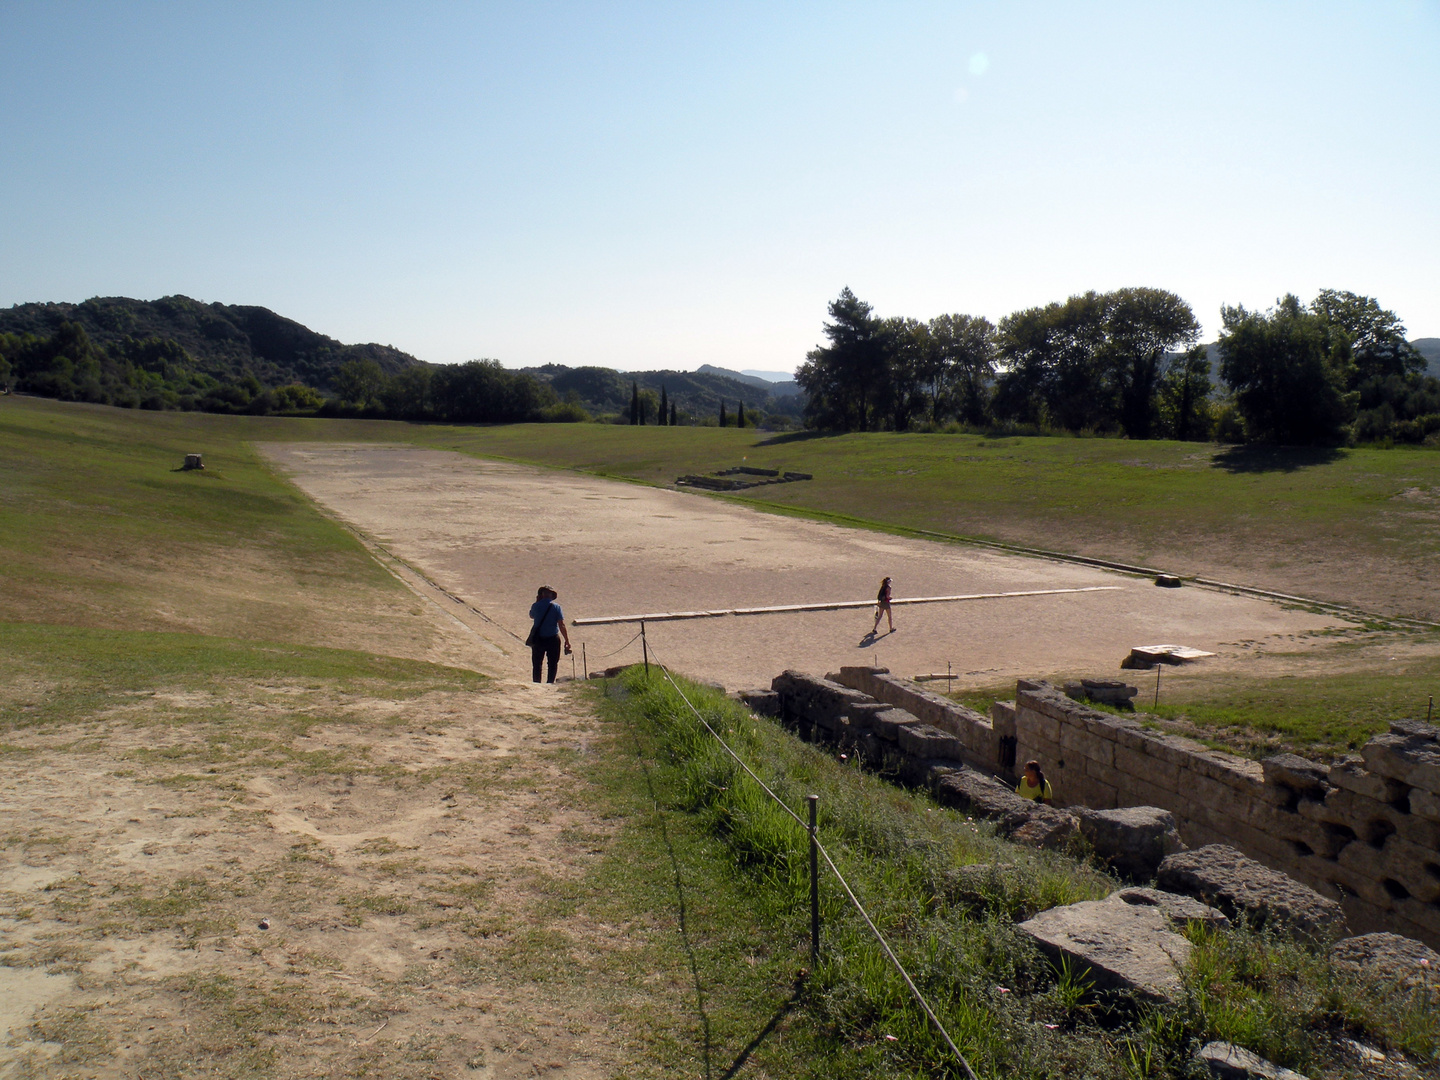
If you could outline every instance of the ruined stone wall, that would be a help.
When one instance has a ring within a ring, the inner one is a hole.
[[[1257,762],[1214,750],[1192,740],[1148,729],[1136,718],[1109,714],[1073,700],[1048,683],[1020,680],[1014,704],[997,702],[990,718],[881,669],[847,667],[825,679],[788,671],[774,681],[781,713],[807,737],[853,750],[874,767],[895,771],[910,782],[929,783],[948,769],[967,765],[1012,781],[1015,764],[1039,760],[1059,804],[1106,810],[1150,805],[1171,812],[1186,845],[1227,844],[1341,902],[1353,931],[1390,930],[1440,947],[1440,726],[1405,721],[1369,741],[1361,755],[1328,767],[1288,754]]]
[[[1015,704],[1016,760],[1039,760],[1060,802],[1102,809],[1148,804],[1171,811],[1187,844],[1226,843],[1342,902],[1353,931],[1389,930],[1440,945],[1440,727],[1405,721],[1367,743],[1361,759],[1346,760],[1328,768],[1288,754],[1258,763],[1210,749],[1192,740],[1148,730],[1137,720],[1105,713],[1072,700],[1047,683],[1020,681]]]
[[[1008,774],[1014,763],[1015,733],[1013,719],[996,722],[944,696],[925,689],[910,681],[890,675],[887,670],[862,667],[842,667],[839,673],[830,676],[833,681],[908,712],[920,720],[944,731],[958,739],[962,746],[958,756],[967,763],[989,770]]]

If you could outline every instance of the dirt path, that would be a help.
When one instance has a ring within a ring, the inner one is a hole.
[[[1218,652],[1215,668],[1267,649],[1309,649],[1315,632],[1347,625],[1335,618],[1197,588],[1159,589],[1147,581],[1082,566],[884,535],[766,514],[691,494],[405,447],[270,444],[262,449],[318,502],[456,595],[488,620],[487,639],[506,654],[508,669],[523,679],[529,660],[520,643],[528,629],[527,610],[539,582],[554,584],[569,618],[662,611],[859,599],[874,595],[880,576],[893,575],[897,597],[1112,585],[1121,591],[897,608],[896,633],[865,641],[872,617],[866,610],[651,624],[647,636],[657,655],[681,671],[737,689],[765,684],[786,666],[821,672],[846,664],[874,663],[908,675],[956,670],[963,684],[984,685],[1055,673],[1114,674],[1132,645],[1174,642]],[[642,659],[635,626],[585,628],[571,635],[593,669]]]
[[[436,1076],[589,1078],[612,1075],[623,1054],[613,1030],[614,1003],[604,979],[586,980],[587,957],[629,947],[582,913],[557,908],[553,897],[601,857],[613,829],[584,800],[573,765],[591,752],[594,719],[563,689],[508,685],[477,694],[433,690],[411,700],[381,699],[296,683],[144,695],[51,733],[12,732],[0,756],[0,1076]],[[553,977],[558,963],[573,977]]]

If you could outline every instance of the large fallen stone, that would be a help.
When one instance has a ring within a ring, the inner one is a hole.
[[[1243,1048],[1230,1043],[1216,1041],[1205,1045],[1199,1052],[1197,1056],[1216,1080],[1308,1080],[1303,1075],[1276,1065]]]
[[[1227,917],[1217,909],[1191,897],[1150,888],[1132,887],[1113,892],[1110,898],[1133,906],[1147,906],[1157,908],[1176,928],[1183,928],[1192,922],[1212,928],[1224,928],[1230,925]]]
[[[1074,815],[1066,811],[1024,800],[1031,805],[1024,811],[1007,816],[999,825],[996,832],[1014,842],[1048,850],[1065,850],[1079,837],[1079,821]]]
[[[1380,932],[1342,939],[1330,949],[1330,958],[1336,967],[1375,981],[1398,984],[1407,988],[1424,987],[1440,987],[1440,955],[1420,942],[1394,933]]]
[[[1171,921],[1158,906],[1128,904],[1113,897],[1102,901],[1087,901],[1045,911],[1018,925],[1052,961],[1064,957],[1079,971],[1088,971],[1096,989],[1131,992],[1148,1001],[1173,1002],[1182,999],[1184,990],[1180,974],[1188,960],[1192,948],[1188,940],[1173,930]]]
[[[942,804],[983,817],[1002,819],[1014,814],[1028,815],[1037,804],[1021,797],[1005,784],[975,770],[964,768],[947,773],[936,782],[933,789],[936,799]]]
[[[1169,855],[1187,849],[1179,834],[1172,812],[1155,807],[1143,806],[1098,811],[1085,809],[1076,809],[1080,831],[1094,849],[1097,856],[1118,873],[1133,880],[1146,881],[1153,879],[1162,861]]]
[[[1345,917],[1339,905],[1308,887],[1224,845],[1216,844],[1167,856],[1158,867],[1157,886],[1166,891],[1197,897],[1237,921],[1242,917],[1253,927],[1276,926],[1314,937],[1327,937],[1345,933]]]

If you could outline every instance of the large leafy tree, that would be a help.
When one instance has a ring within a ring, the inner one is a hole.
[[[1354,366],[1352,388],[1369,379],[1418,374],[1426,368],[1424,357],[1406,340],[1406,329],[1395,312],[1383,309],[1375,299],[1346,291],[1322,290],[1311,305],[1312,312],[1318,317],[1328,333],[1332,349],[1338,346],[1342,335],[1348,344]]]
[[[944,412],[951,411],[968,424],[982,424],[987,418],[990,390],[996,367],[995,328],[987,319],[963,314],[945,314],[931,319],[928,324],[929,347],[923,373],[930,386],[932,420],[938,421]]]
[[[1189,305],[1175,294],[1152,288],[1126,288],[1103,294],[1092,291],[1070,297],[1067,301],[1016,312],[1002,320],[995,338],[1004,371],[999,380],[996,403],[1001,414],[1036,423],[1048,423],[1071,430],[1122,430],[1133,438],[1149,438],[1157,413],[1156,400],[1167,354],[1178,346],[1192,346],[1200,331]]]
[[[824,324],[823,331],[830,344],[811,350],[795,377],[807,395],[806,422],[813,427],[866,431],[879,426],[886,402],[890,336],[883,321],[874,315],[870,304],[860,301],[847,286],[828,308],[831,321]]]
[[[1354,377],[1349,338],[1333,334],[1324,317],[1306,308],[1294,295],[1285,295],[1273,309],[1264,313],[1249,311],[1242,306],[1222,308],[1223,331],[1218,343],[1223,353],[1221,376],[1234,392],[1236,404],[1244,420],[1248,439],[1294,445],[1330,444],[1341,441],[1354,412],[1358,394],[1346,391]]]
[[[1150,439],[1156,412],[1156,397],[1167,354],[1178,347],[1194,346],[1200,330],[1189,304],[1173,293],[1153,288],[1125,288],[1105,295],[1103,323],[1106,341],[1102,350],[1103,366],[1101,377],[1108,385],[1108,395],[1116,409],[1120,428],[1131,438]]]

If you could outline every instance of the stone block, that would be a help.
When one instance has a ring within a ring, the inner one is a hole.
[[[1194,756],[1206,752],[1206,747],[1199,743],[1181,736],[1163,734],[1154,736],[1145,743],[1146,753],[1182,768],[1188,768]]]
[[[1123,747],[1142,754],[1146,752],[1145,748],[1147,741],[1154,737],[1139,722],[1131,721],[1129,725],[1116,727],[1113,733],[1115,741],[1118,747]]]
[[[900,729],[909,726],[919,724],[919,719],[903,709],[893,708],[871,715],[871,727],[874,734],[893,743],[898,740]]]
[[[1170,855],[1161,863],[1157,876],[1157,886],[1165,890],[1192,896],[1220,909],[1233,919],[1243,914],[1254,925],[1279,925],[1310,936],[1323,936],[1344,931],[1344,917],[1338,905],[1289,877],[1245,856],[1233,848],[1218,844]]]
[[[1287,753],[1266,758],[1260,762],[1263,778],[1267,784],[1280,784],[1298,793],[1311,795],[1316,798],[1323,798],[1327,789],[1325,766],[1293,754]]]
[[[1015,737],[1016,705],[1014,701],[997,701],[992,703],[991,710],[991,718],[993,727],[998,737]]]
[[[1412,789],[1409,798],[1409,804],[1412,815],[1435,822],[1440,823],[1440,796],[1419,790]]]
[[[1170,920],[1157,906],[1137,905],[1109,899],[1051,908],[1018,925],[1017,930],[1026,935],[1054,962],[1064,958],[1080,971],[1087,971],[1097,989],[1126,991],[1155,1002],[1177,1002],[1185,996],[1181,972],[1186,968],[1191,950],[1189,941],[1174,930]]]
[[[1113,786],[1093,777],[1082,775],[1079,779],[1079,787],[1081,796],[1078,801],[1086,806],[1097,809],[1108,809],[1117,808],[1119,804],[1118,790]],[[1065,802],[1077,801],[1066,797]]]
[[[1085,727],[1067,724],[1062,726],[1060,744],[1067,754],[1078,754],[1108,766],[1113,766],[1114,742],[1097,736]]]
[[[1180,787],[1193,813],[1206,816],[1210,821],[1217,816],[1242,824],[1250,819],[1255,800],[1217,781],[1191,773],[1187,776],[1182,773]]]
[[[1440,851],[1440,823],[1411,813],[1396,816],[1395,820],[1397,833],[1412,844],[1433,851]]]
[[[935,783],[932,789],[937,801],[946,806],[987,818],[1003,818],[1015,814],[1028,814],[1036,804],[1022,798],[1007,786],[992,778],[971,769],[965,768],[944,776]]]
[[[1284,784],[1268,780],[1255,791],[1255,799],[1276,807],[1285,808],[1292,811],[1296,810],[1301,799],[1301,795]]]
[[[1031,738],[1058,745],[1061,740],[1061,724],[1059,720],[1032,709],[1021,703],[1016,713],[1016,729],[1017,737],[1022,743]]]
[[[1394,804],[1402,800],[1409,791],[1409,786],[1389,777],[1370,773],[1364,768],[1362,758],[1347,758],[1331,766],[1327,775],[1328,782],[1334,787],[1350,791],[1362,797],[1379,802]]]
[[[1357,868],[1355,863],[1366,863],[1365,859],[1352,857],[1348,859],[1338,859],[1329,869],[1328,877],[1332,882],[1384,912],[1392,909],[1397,898],[1384,889],[1379,878],[1375,876],[1372,866],[1366,865]],[[1366,845],[1349,845],[1356,848],[1366,848]]]
[[[905,753],[918,758],[927,759],[943,758],[961,760],[964,755],[964,745],[952,735],[930,724],[917,723],[898,726],[897,743]]]
[[[1173,790],[1160,787],[1132,776],[1126,776],[1123,786],[1119,789],[1119,795],[1122,805],[1156,806],[1168,810],[1177,815],[1177,819],[1183,818],[1186,804],[1182,796]]]
[[[1117,900],[1135,906],[1149,906],[1158,908],[1178,930],[1196,922],[1212,929],[1229,927],[1229,920],[1222,912],[1193,898],[1156,889],[1141,887],[1128,887],[1111,894],[1108,900]]]
[[[1180,768],[1175,765],[1118,743],[1114,748],[1113,764],[1116,770],[1127,775],[1132,781],[1141,780],[1150,785],[1172,792],[1179,791]]]
[[[1361,750],[1368,771],[1434,794],[1440,794],[1440,743],[1417,735],[1392,734],[1375,735]]]
[[[1191,758],[1189,766],[1191,771],[1248,795],[1255,793],[1264,782],[1263,771],[1260,763],[1218,751],[1208,750]]]
[[[998,831],[1013,842],[1048,850],[1064,850],[1070,847],[1078,833],[1078,821],[1072,814],[1057,808],[1034,804],[1034,809],[1022,817],[1011,818],[1002,822]]]
[[[1206,1044],[1197,1054],[1197,1059],[1215,1080],[1308,1080],[1304,1075],[1277,1065],[1241,1047],[1230,1043],[1217,1041]]]
[[[742,703],[754,714],[770,717],[779,717],[781,713],[780,695],[772,690],[755,689],[739,691],[731,696]]]
[[[1416,846],[1397,834],[1387,837],[1381,850],[1384,867],[1389,878],[1400,883],[1416,900],[1426,903],[1440,901],[1440,852]]]
[[[1398,929],[1410,936],[1436,947],[1440,947],[1440,907],[1432,903],[1423,903],[1413,899],[1395,901],[1392,910],[1392,916]]]
[[[1410,989],[1421,987],[1440,987],[1440,955],[1419,941],[1396,934],[1383,932],[1342,939],[1334,944],[1330,951],[1330,958],[1335,967],[1371,980]]]
[[[1081,833],[1092,846],[1097,856],[1116,872],[1134,880],[1148,881],[1153,878],[1160,864],[1166,856],[1185,849],[1172,812],[1156,807],[1142,806],[1102,810],[1081,809],[1076,812]]]

